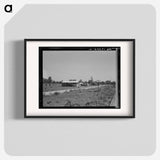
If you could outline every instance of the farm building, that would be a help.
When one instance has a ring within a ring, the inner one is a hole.
[[[66,81],[62,81],[62,86],[65,86],[66,88],[66,86],[79,87],[80,85],[79,81],[73,79],[73,80]]]

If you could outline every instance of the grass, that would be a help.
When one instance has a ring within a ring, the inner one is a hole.
[[[101,106],[110,106],[112,100],[115,94],[116,90],[114,85],[103,85],[105,86],[101,86],[94,88],[82,89],[80,88],[76,90],[72,90],[68,92],[60,93],[56,92],[52,95],[48,96],[43,96],[43,106],[53,106],[64,107],[62,106],[70,107],[87,106],[87,107],[92,106],[92,107]],[[61,88],[63,88],[62,86]]]

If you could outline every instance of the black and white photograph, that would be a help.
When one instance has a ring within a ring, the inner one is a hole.
[[[94,117],[99,118],[135,118],[135,43],[134,39],[24,39],[25,63],[25,107],[24,114],[26,118],[57,118],[63,117],[70,118],[68,117],[75,118],[79,117],[82,118],[90,118]]]
[[[120,47],[40,47],[40,60],[39,64],[40,72],[40,96],[39,100],[40,100],[41,107],[50,108],[116,108],[120,108],[120,71]]]

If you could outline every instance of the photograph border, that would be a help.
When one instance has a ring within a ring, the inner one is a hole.
[[[39,39],[35,38],[31,39],[26,38],[25,40],[24,38],[24,118],[135,118],[135,39]],[[133,76],[133,85],[132,83],[133,91],[133,109],[132,115],[126,116],[45,116],[31,116],[27,115],[26,108],[26,95],[27,95],[26,91],[27,86],[26,82],[27,74],[26,76],[27,70],[27,66],[26,68],[27,60],[26,49],[27,49],[26,45],[28,41],[86,41],[105,41],[131,41],[133,44]]]
[[[72,109],[119,109],[121,108],[120,99],[120,88],[121,90],[120,83],[121,76],[120,69],[120,53],[121,51],[119,46],[106,46],[97,46],[79,47],[80,46],[74,47],[67,47],[61,46],[63,47],[53,46],[55,47],[48,46],[44,46],[46,47],[39,47],[39,109]],[[114,106],[101,106],[95,107],[91,106],[85,107],[86,106],[76,107],[63,107],[65,106],[60,107],[56,106],[57,107],[49,106],[43,106],[43,73],[43,51],[59,51],[63,50],[64,51],[69,50],[76,51],[74,50],[79,51],[81,50],[86,51],[92,49],[96,49],[103,48],[108,49],[106,48],[118,49],[117,62],[118,63],[117,67],[118,81],[117,83],[118,89],[117,88],[118,94],[117,92],[118,100],[118,107]],[[85,48],[86,50],[83,49]]]

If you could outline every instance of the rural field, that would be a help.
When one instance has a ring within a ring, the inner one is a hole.
[[[61,84],[54,84],[54,85],[47,87],[43,87],[43,106],[46,107],[65,107],[63,106],[70,107],[74,107],[83,106],[87,107],[92,106],[92,107],[101,106],[110,106],[113,99],[114,99],[116,92],[116,90],[115,85],[109,84],[97,86],[90,86],[72,87],[63,87],[59,85]]]

